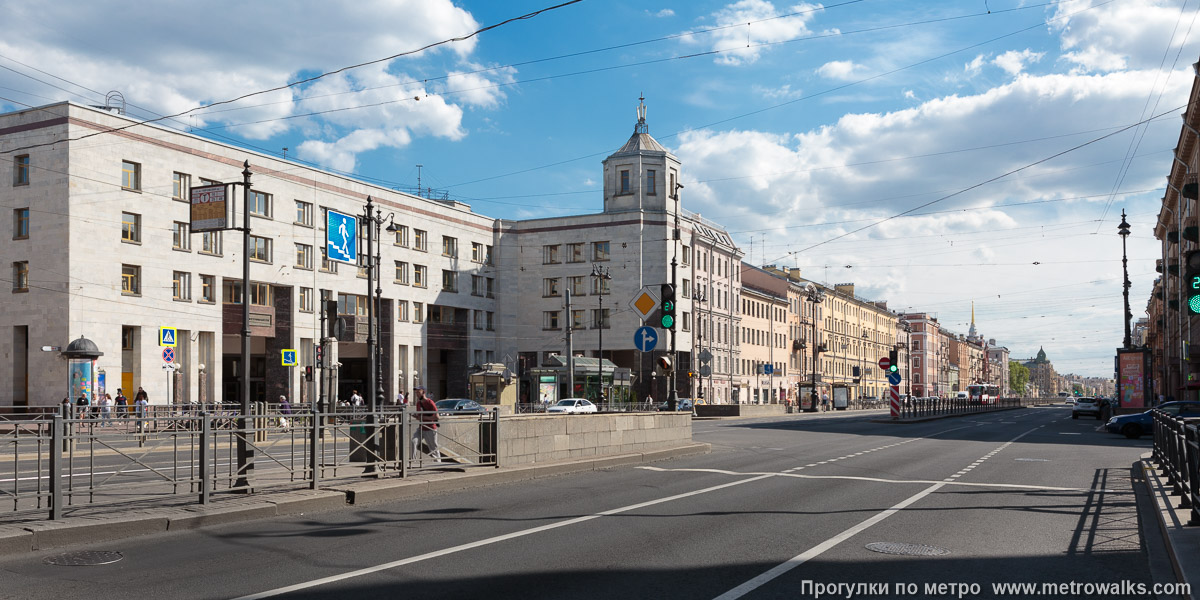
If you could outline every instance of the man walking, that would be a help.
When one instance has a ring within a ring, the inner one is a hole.
[[[436,462],[441,462],[441,457],[439,449],[437,436],[438,420],[437,406],[432,400],[426,397],[425,388],[418,385],[414,390],[415,401],[413,402],[416,412],[417,419],[420,423],[415,432],[412,440],[413,448],[413,457],[417,456],[423,441],[429,452]]]

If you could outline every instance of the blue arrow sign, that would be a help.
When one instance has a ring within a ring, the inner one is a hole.
[[[901,381],[901,376],[899,372],[888,373],[887,378],[889,384],[894,385],[898,385]]]
[[[658,336],[654,329],[648,326],[644,326],[637,329],[634,336],[634,344],[640,351],[645,352],[651,351],[655,348]]]
[[[328,210],[326,228],[326,253],[329,260],[353,264],[357,262],[357,251],[358,229],[357,217],[345,214],[332,210]]]

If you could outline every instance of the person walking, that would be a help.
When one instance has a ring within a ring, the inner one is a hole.
[[[144,431],[147,427],[146,420],[149,402],[148,397],[140,387],[139,392],[135,398],[134,405],[135,416],[137,420],[136,430],[140,433]]]
[[[100,400],[100,415],[103,427],[110,427],[114,402],[110,394],[106,393]]]
[[[352,390],[352,394],[350,402],[352,406],[358,407],[364,405],[364,400],[363,398],[356,389]]]
[[[822,411],[829,411],[829,401],[830,401],[829,397],[828,392],[822,391],[821,397],[822,407]]]
[[[118,417],[123,418],[127,418],[129,414],[129,400],[122,392],[122,388],[117,388],[117,395],[115,399],[116,411]]]
[[[437,463],[442,461],[438,445],[437,433],[438,423],[438,414],[436,404],[426,396],[424,387],[419,386],[414,389],[415,400],[413,404],[415,408],[417,419],[420,423],[413,435],[413,457],[417,456],[423,441],[429,453]]]
[[[86,395],[80,394],[76,402],[76,407],[79,420],[87,418],[89,410],[89,405],[90,403]]]
[[[293,412],[292,408],[285,395],[279,395],[280,413],[279,424],[283,431],[290,431],[290,422]]]

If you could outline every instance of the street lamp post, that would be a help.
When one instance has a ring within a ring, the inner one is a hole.
[[[693,348],[698,348],[698,352],[694,352],[694,356],[699,356],[704,352],[703,341],[704,338],[701,324],[705,322],[701,318],[701,313],[697,310],[695,320],[696,342]],[[705,395],[703,381],[704,381],[703,370],[707,365],[698,359],[694,368],[698,379],[697,385],[699,389],[699,397],[704,399]],[[697,309],[703,304],[707,301],[706,295],[697,285],[692,296]],[[695,397],[693,394],[693,404],[695,404]]]
[[[1130,233],[1130,226],[1127,221],[1124,209],[1121,216],[1121,222],[1118,227],[1118,234],[1122,239],[1123,294],[1124,300],[1124,336],[1123,345],[1124,349],[1130,349],[1132,344],[1130,322],[1132,316],[1129,301],[1129,291],[1131,284],[1128,276],[1126,246],[1126,240]]]
[[[866,386],[865,358],[867,345],[869,338],[868,333],[864,330],[862,333],[862,337],[863,341],[860,353],[860,391],[859,396],[863,398],[863,392]]]
[[[816,394],[820,345],[817,340],[816,331],[817,316],[816,311],[817,305],[824,301],[824,292],[811,282],[805,285],[805,294],[810,303],[811,307],[810,323],[811,325],[812,364],[811,379],[811,406],[808,412],[813,412],[817,410]]]
[[[603,300],[606,289],[605,282],[611,280],[610,269],[594,263],[591,275],[594,279],[599,300],[599,314],[595,324],[598,330],[599,341],[598,358],[598,368],[599,376],[598,381],[599,399],[603,402],[608,399],[604,391],[603,372],[604,368],[603,361],[603,330],[608,325],[603,310]]]
[[[677,349],[677,329],[673,325],[670,330],[671,334],[671,371],[668,377],[669,388],[667,402],[667,410],[672,412],[676,411],[678,401],[676,380],[679,368]],[[677,289],[678,248],[680,239],[679,219],[680,205],[679,191],[684,187],[681,183],[676,182],[672,195],[676,205],[674,213],[674,228],[672,237],[673,243],[673,254],[671,262],[671,287]]]

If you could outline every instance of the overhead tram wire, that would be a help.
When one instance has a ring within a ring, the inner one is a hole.
[[[1015,173],[1025,170],[1096,143],[1153,120],[1158,119],[1181,109],[1189,107],[1189,103],[1148,118],[1108,134],[1101,136],[1046,157],[959,190],[952,193],[891,216],[876,221],[868,225],[823,241],[800,250],[783,256],[775,261],[782,260],[794,254],[806,252],[829,243],[877,226],[881,224],[909,214],[921,209],[984,186],[1004,178]]]
[[[77,138],[70,138],[8,150],[3,152],[18,152],[34,148],[56,144],[66,141],[75,141],[99,135],[120,131],[141,125],[188,115],[203,108],[233,103],[251,97],[291,88],[318,80],[325,77],[358,68],[392,60],[404,56],[415,54],[438,46],[467,40],[486,32],[516,21],[532,19],[543,13],[579,3],[584,0],[568,0],[559,4],[544,8],[499,22],[476,30],[469,34],[428,44],[420,48],[399,53],[386,57],[344,67],[280,86],[248,93],[231,99],[219,101],[170,115],[83,135]]]

